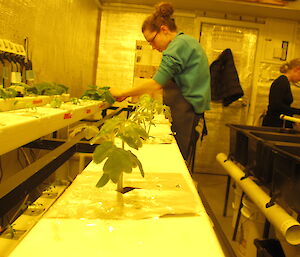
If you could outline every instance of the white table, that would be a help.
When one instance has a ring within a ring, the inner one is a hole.
[[[135,189],[123,195],[115,191],[116,185],[111,183],[100,189],[93,187],[102,174],[101,165],[97,165],[92,162],[75,180],[62,196],[27,235],[10,255],[10,257],[61,256],[67,257],[86,256],[92,257],[96,256],[107,257],[126,256],[137,257],[199,256],[220,257],[224,255],[209,218],[204,208],[176,144],[145,144],[140,150],[135,152],[143,164],[146,176],[142,178],[137,170],[124,176],[124,186],[133,186],[142,188]],[[162,124],[162,131],[166,132],[166,127]]]

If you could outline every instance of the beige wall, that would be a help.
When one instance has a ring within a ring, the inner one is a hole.
[[[24,44],[24,39],[27,37],[29,41],[29,57],[31,57],[33,62],[33,68],[36,74],[36,81],[51,81],[61,83],[69,86],[71,95],[75,97],[81,96],[87,85],[95,83],[96,73],[96,64],[98,53],[98,24],[100,24],[97,4],[96,0],[0,0],[0,38],[9,40],[15,43]],[[24,167],[20,164],[24,163],[22,153],[16,150],[1,156],[0,165],[4,172],[3,179],[5,179]]]
[[[100,35],[99,54],[97,72],[97,86],[107,86],[119,88],[130,88],[133,84],[134,68],[136,41],[139,40],[145,40],[141,31],[141,27],[144,20],[152,12],[142,9],[138,10],[123,8],[118,8],[106,9],[102,11]],[[195,35],[194,18],[188,17],[176,17],[176,23],[179,31],[184,31],[186,34]]]
[[[0,0],[0,38],[9,40],[15,43],[24,44],[24,40],[27,36],[29,40],[29,57],[32,57],[33,67],[36,74],[36,81],[52,81],[64,84],[70,87],[70,92],[72,96],[80,96],[88,85],[95,83],[95,73],[98,47],[98,13],[97,2],[94,0]]]

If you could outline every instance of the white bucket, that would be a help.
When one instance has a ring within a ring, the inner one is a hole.
[[[256,256],[257,250],[256,246],[254,244],[254,239],[258,238],[258,239],[262,238],[263,231],[265,220],[264,216],[255,205],[251,202],[249,198],[245,195],[242,202],[243,206],[241,210],[241,217],[237,234],[236,240],[238,244],[237,251],[238,256],[245,257],[251,257]]]

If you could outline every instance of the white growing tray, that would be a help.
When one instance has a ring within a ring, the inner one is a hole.
[[[0,112],[0,155],[6,153],[23,145],[62,128],[87,117],[95,114],[109,106],[101,101],[86,101],[79,105],[74,105],[70,103],[62,104],[61,108],[51,108],[47,105],[40,107],[36,107],[36,109],[22,109],[5,112]]]

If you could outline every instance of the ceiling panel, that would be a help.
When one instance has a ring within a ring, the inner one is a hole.
[[[272,4],[262,4],[257,1],[264,1],[273,2],[278,0],[170,0],[169,2],[173,3],[174,9],[188,10],[199,10],[223,12],[234,14],[243,15],[249,15],[259,17],[265,17],[282,18],[287,19],[296,20],[300,21],[300,1],[292,1],[283,6]],[[125,4],[140,5],[152,7],[160,1],[154,0],[98,0],[102,5],[119,4]]]

